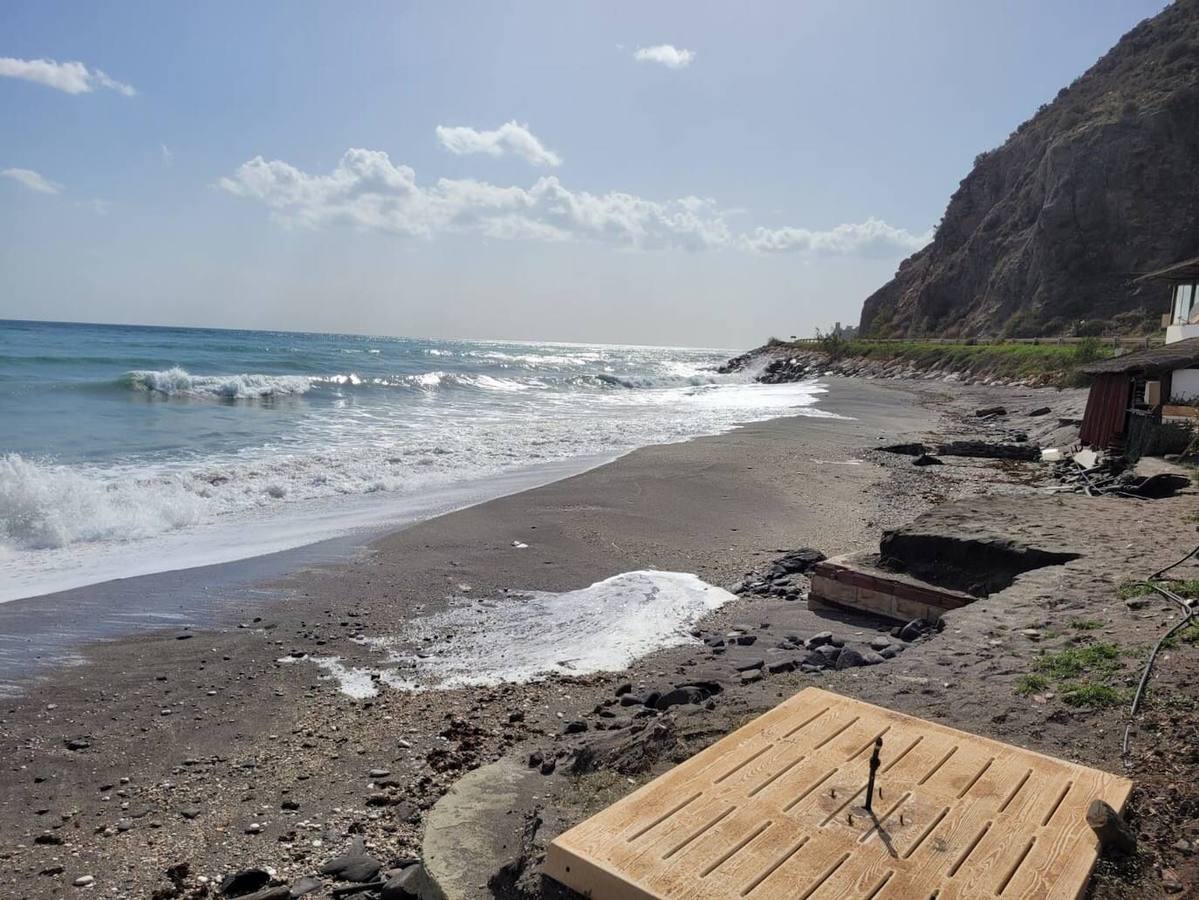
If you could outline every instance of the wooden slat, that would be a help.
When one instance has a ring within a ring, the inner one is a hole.
[[[1076,898],[1083,892],[1098,850],[1083,814],[1090,801],[1099,797],[1121,811],[1132,785],[1125,779],[810,687],[552,842],[547,858],[546,874],[593,898],[656,898],[662,900],[795,897],[801,900],[928,898]],[[873,813],[863,808],[868,761],[876,737],[884,740]]]

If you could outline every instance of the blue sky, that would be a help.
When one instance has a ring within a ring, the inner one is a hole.
[[[0,317],[341,331],[425,336],[670,343],[736,347],[857,318],[861,302],[924,240],[977,153],[995,146],[1138,21],[1162,9],[1162,0],[1067,0],[705,3],[62,3],[9,1],[0,10]]]

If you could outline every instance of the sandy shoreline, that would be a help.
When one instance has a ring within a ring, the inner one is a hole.
[[[354,635],[403,635],[409,621],[440,609],[465,584],[476,598],[513,590],[571,591],[625,571],[652,569],[695,573],[711,584],[729,586],[786,549],[811,545],[830,555],[875,544],[882,530],[908,521],[942,498],[988,492],[968,466],[935,476],[880,464],[869,449],[945,426],[906,386],[838,379],[820,406],[849,418],[787,418],[749,425],[727,434],[638,450],[609,465],[545,486],[443,516],[384,537],[350,563],[311,566],[265,585],[267,600],[235,610],[231,627],[145,633],[88,647],[85,663],[56,671],[19,699],[4,701],[0,732],[7,763],[0,781],[0,897],[50,897],[70,894],[75,877],[91,874],[100,896],[141,897],[170,888],[167,869],[187,863],[178,897],[247,864],[271,866],[284,881],[312,873],[359,833],[383,862],[418,854],[429,807],[465,772],[503,756],[557,744],[563,723],[585,715],[620,682],[653,683],[697,662],[694,646],[646,656],[627,672],[516,685],[414,693],[386,690],[365,702],[348,699],[309,662],[279,663],[285,657],[337,655],[350,663],[372,658]],[[745,715],[802,686],[796,674],[727,695],[712,714],[693,718],[689,740],[712,739]],[[862,675],[886,683],[871,696],[970,725],[982,720],[988,701],[979,696],[959,718],[944,689],[907,691],[879,666]],[[774,628],[815,629],[823,622],[802,604],[778,601],[747,608],[741,601],[718,613],[705,627],[719,630],[748,617]],[[1053,392],[1006,390],[1005,396],[1053,400]],[[839,625],[865,640],[872,627],[847,621]],[[585,812],[588,802],[562,802],[563,815]],[[566,792],[568,779],[550,778],[545,790]],[[1107,753],[1100,741],[1084,758]],[[970,392],[956,387],[959,402],[970,402]]]

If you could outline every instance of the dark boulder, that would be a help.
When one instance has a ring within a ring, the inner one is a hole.
[[[365,883],[374,880],[382,868],[383,863],[366,853],[363,839],[359,837],[354,839],[348,852],[329,861],[319,870],[321,874],[356,883]]]
[[[441,900],[443,895],[424,869],[422,864],[418,863],[404,868],[397,873],[391,874],[384,883],[380,895],[380,900]]]
[[[836,661],[836,670],[842,670],[867,665],[867,661],[863,653],[854,648],[846,647],[841,650]]]
[[[922,619],[916,619],[909,622],[901,628],[898,634],[899,638],[905,641],[910,642],[917,640],[929,631],[931,627],[929,623]]]
[[[773,581],[794,574],[805,574],[818,563],[826,559],[825,554],[812,548],[803,548],[789,552],[773,562],[768,577]]]
[[[794,671],[798,667],[799,663],[798,659],[793,655],[789,654],[783,655],[772,655],[767,660],[767,671],[773,674],[777,674]]]
[[[657,699],[656,708],[663,711],[669,707],[686,704],[700,704],[707,698],[708,694],[698,686],[681,686],[665,692]]]
[[[831,665],[835,663],[842,651],[842,648],[830,644],[826,644],[816,648],[815,655],[823,659],[827,665]]]

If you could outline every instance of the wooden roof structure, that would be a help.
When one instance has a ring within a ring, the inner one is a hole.
[[[1084,818],[1088,807],[1097,798],[1122,811],[1132,786],[1127,779],[814,688],[805,690],[551,842],[544,872],[593,900],[770,900],[774,898],[890,900],[909,898],[1035,900],[1081,898],[1098,854],[1098,840]],[[870,759],[881,738],[871,810],[865,808]]]
[[[1194,337],[1114,357],[1084,366],[1082,371],[1089,375],[1124,373],[1131,374],[1158,375],[1178,369],[1199,366],[1199,337]]]

